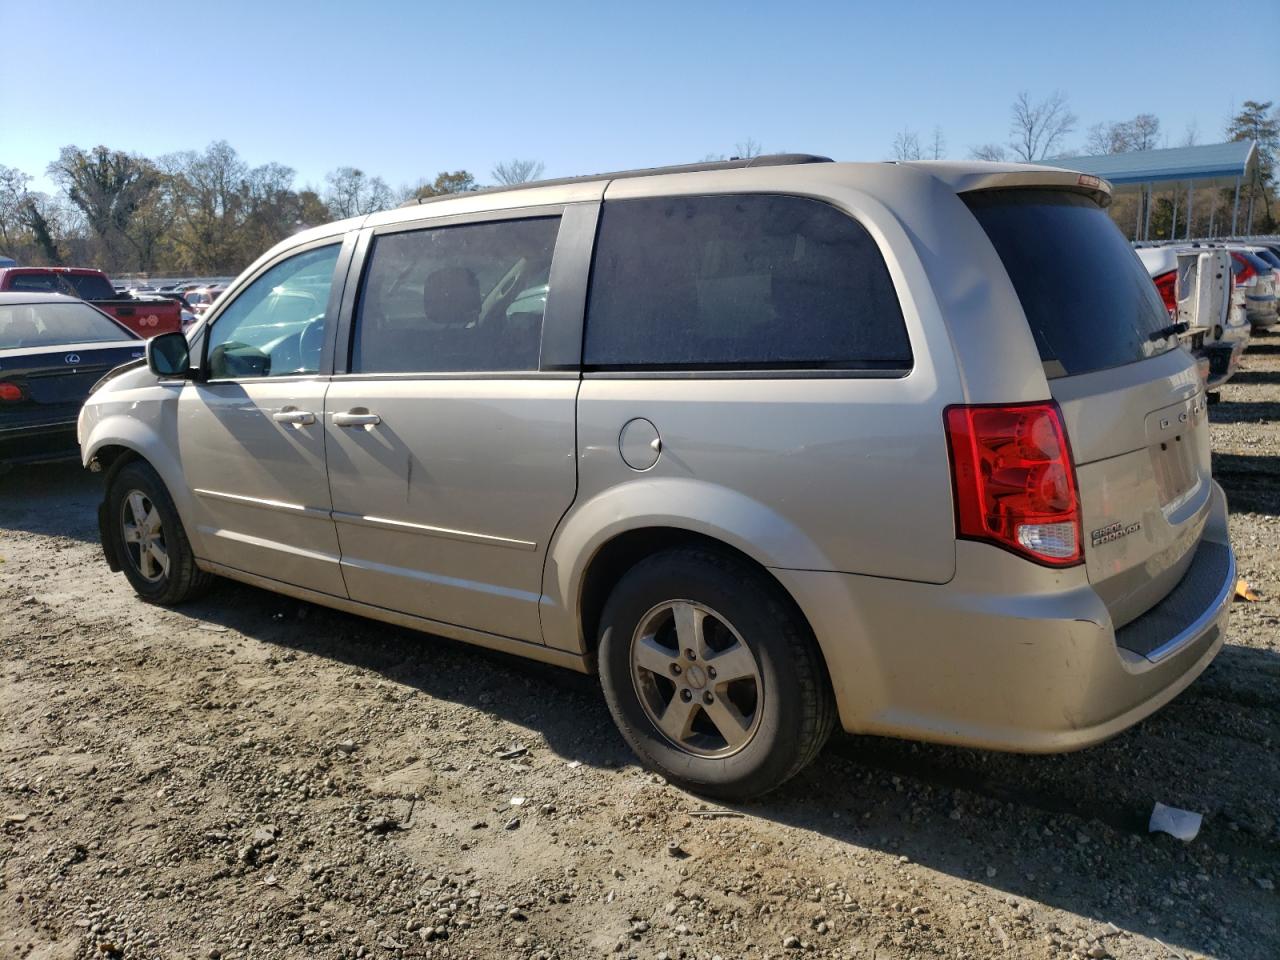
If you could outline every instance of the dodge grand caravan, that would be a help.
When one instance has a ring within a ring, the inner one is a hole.
[[[837,720],[845,730],[1020,751],[1069,751],[1113,735],[1159,708],[1192,682],[1221,648],[1234,572],[1223,493],[1211,478],[1204,387],[1150,279],[1105,211],[1110,186],[1086,175],[1033,166],[968,163],[848,164],[788,156],[606,175],[453,196],[309,230],[271,249],[233,284],[196,330],[149,341],[147,363],[109,377],[84,406],[79,425],[84,463],[106,474],[100,522],[106,558],[147,602],[177,605],[222,576],[336,608],[599,675],[612,716],[639,758],[674,782],[716,797],[746,797],[777,786],[812,760]]]

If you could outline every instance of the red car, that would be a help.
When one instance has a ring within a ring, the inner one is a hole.
[[[148,338],[161,333],[181,332],[181,307],[177,301],[163,298],[146,299],[117,294],[105,273],[96,269],[63,267],[14,267],[0,270],[0,292],[58,293],[79,298],[107,313],[139,335]]]

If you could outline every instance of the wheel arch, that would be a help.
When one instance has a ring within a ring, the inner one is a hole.
[[[727,555],[757,573],[770,584],[810,635],[814,632],[806,615],[787,589],[766,566],[754,557],[725,540],[687,527],[656,525],[636,527],[618,533],[600,545],[586,565],[579,583],[576,604],[580,640],[585,656],[594,659],[599,640],[599,620],[609,596],[621,578],[632,568],[646,558],[662,551],[684,547],[701,548]]]

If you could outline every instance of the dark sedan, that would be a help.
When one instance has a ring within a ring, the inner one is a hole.
[[[58,294],[0,293],[0,469],[15,464],[72,458],[77,455],[76,422],[79,411],[93,384],[112,368],[143,357],[145,341],[101,311],[80,300]]]

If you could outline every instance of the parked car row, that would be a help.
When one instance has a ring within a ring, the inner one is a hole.
[[[1136,244],[1138,255],[1156,286],[1172,321],[1181,328],[1180,336],[1188,350],[1201,359],[1210,396],[1233,375],[1252,330],[1268,330],[1277,323],[1276,289],[1280,284],[1280,242],[1254,241],[1187,241]]]
[[[0,468],[17,464],[63,459],[77,455],[76,422],[82,405],[93,384],[118,365],[142,360],[145,345],[142,337],[101,310],[81,300],[63,294],[34,292],[0,292]]]
[[[142,337],[183,330],[180,305],[176,301],[160,297],[144,297],[116,291],[105,274],[97,269],[66,267],[13,267],[0,270],[0,292],[43,293],[62,294],[83,300],[109,315]]]

